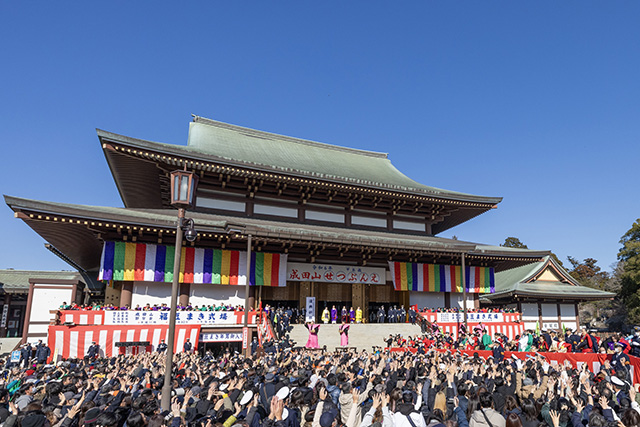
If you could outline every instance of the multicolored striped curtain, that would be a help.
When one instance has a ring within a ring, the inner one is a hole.
[[[462,293],[462,275],[461,266],[451,265],[427,264],[396,262],[389,262],[390,269],[393,280],[395,290],[399,291],[403,290],[429,292],[447,292]],[[491,293],[495,292],[494,268],[465,266],[466,280],[466,291],[470,293]]]
[[[108,241],[104,243],[98,280],[165,282],[172,282],[174,274],[173,270],[175,250],[175,246],[156,245],[140,243]],[[205,248],[183,247],[178,282],[185,283],[235,285],[246,285],[246,252]],[[250,286],[271,286],[282,287],[286,286],[286,271],[287,255],[274,253],[252,253],[251,261]]]

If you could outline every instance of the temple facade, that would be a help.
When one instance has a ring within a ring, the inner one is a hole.
[[[495,208],[502,198],[480,196],[435,188],[413,181],[393,166],[386,154],[346,148],[249,129],[195,116],[190,125],[187,146],[153,142],[98,130],[98,138],[124,206],[120,207],[86,206],[5,196],[5,201],[19,218],[44,238],[55,253],[91,280],[92,299],[123,306],[169,303],[173,274],[180,274],[180,305],[244,304],[246,280],[250,282],[249,305],[267,304],[311,309],[319,313],[326,306],[361,307],[366,315],[380,306],[461,307],[465,285],[468,307],[479,307],[481,296],[494,293],[499,273],[544,261],[550,252],[500,247],[438,237],[440,233]],[[178,168],[193,171],[199,176],[195,205],[186,215],[194,221],[198,234],[197,240],[183,244],[181,271],[173,271],[177,211],[170,205],[170,173]],[[247,278],[248,250],[252,254]]]

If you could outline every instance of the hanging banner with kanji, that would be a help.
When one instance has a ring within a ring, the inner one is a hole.
[[[312,281],[336,283],[385,284],[386,269],[382,268],[359,266],[353,266],[339,265],[295,263],[287,263],[287,280],[292,281]]]
[[[389,262],[390,269],[395,290],[400,291],[445,292],[463,293],[461,266],[456,265],[423,264],[417,263]],[[495,293],[495,284],[494,269],[490,267],[479,267],[467,266],[465,270],[466,280],[466,293]]]
[[[175,246],[109,241],[104,243],[98,280],[161,282],[172,282],[174,274],[173,268],[174,264]],[[204,248],[182,247],[179,283],[238,285],[246,285],[247,252]],[[252,252],[250,286],[271,286],[282,287],[286,286],[287,254]]]

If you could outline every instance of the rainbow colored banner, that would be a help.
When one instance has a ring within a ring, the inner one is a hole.
[[[174,263],[175,246],[156,245],[140,243],[108,241],[104,243],[98,280],[107,281],[127,281],[172,282],[174,275],[173,267]],[[246,252],[204,248],[182,247],[179,282],[184,283],[235,285],[246,285]],[[286,286],[287,254],[251,253],[250,286],[269,286],[282,287]]]
[[[462,293],[462,275],[461,266],[451,265],[426,264],[397,262],[389,262],[390,269],[393,280],[395,290],[430,292],[447,292]],[[495,286],[494,269],[490,267],[481,267],[465,266],[466,282],[466,291],[470,293],[495,293]]]

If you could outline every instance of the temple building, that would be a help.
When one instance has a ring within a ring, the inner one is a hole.
[[[439,189],[415,182],[393,166],[386,154],[347,148],[249,129],[195,116],[190,124],[187,146],[153,142],[98,130],[98,139],[125,207],[86,206],[5,196],[5,200],[18,217],[46,240],[54,252],[83,274],[94,278],[91,299],[122,306],[169,303],[173,274],[180,274],[180,305],[244,304],[246,279],[251,284],[248,302],[304,308],[313,296],[317,314],[326,305],[361,307],[366,315],[380,306],[461,307],[463,296],[462,276],[466,278],[467,305],[478,308],[482,294],[506,295],[500,304],[513,302],[498,282],[501,274],[545,262],[550,252],[500,247],[438,237],[443,232],[495,208],[502,199]],[[177,212],[170,204],[170,173],[178,168],[196,172],[199,178],[195,207],[187,212],[199,233],[196,241],[183,244],[181,271],[173,272]],[[251,243],[250,278],[246,277],[248,239]]]

